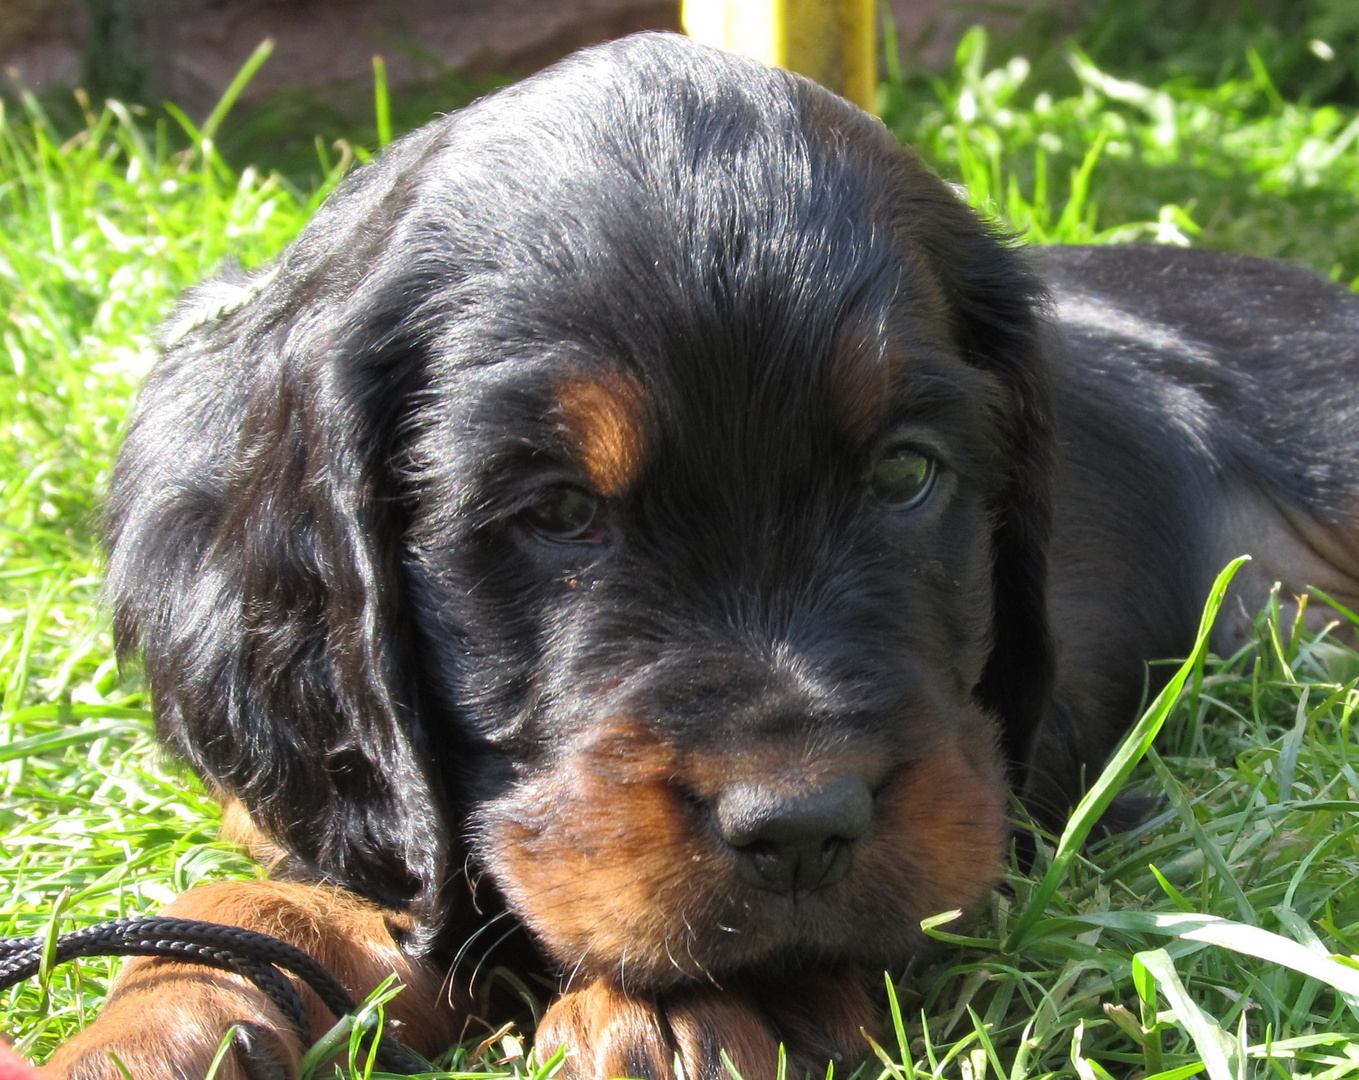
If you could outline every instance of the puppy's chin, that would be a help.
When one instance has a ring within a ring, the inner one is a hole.
[[[999,879],[1008,834],[1006,789],[993,719],[974,706],[929,724],[936,734],[924,749],[840,746],[814,757],[752,751],[714,757],[676,750],[639,722],[616,718],[478,813],[475,823],[478,855],[511,906],[567,974],[618,980],[630,990],[660,991],[694,979],[732,979],[815,965],[893,966],[915,954],[924,942],[919,921],[940,912],[973,907]],[[751,883],[753,875],[717,825],[709,797],[716,774],[727,785],[775,775],[814,785],[850,771],[871,778],[872,808],[867,828],[851,843],[831,880],[808,887]]]

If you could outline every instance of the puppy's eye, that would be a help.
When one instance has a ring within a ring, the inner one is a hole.
[[[601,499],[577,486],[561,486],[547,490],[523,512],[522,519],[528,528],[543,538],[559,542],[592,543],[602,539],[604,533]]]
[[[936,476],[936,465],[932,459],[907,446],[887,447],[873,465],[868,478],[869,488],[877,502],[888,509],[905,510],[913,508],[924,502],[933,488]]]

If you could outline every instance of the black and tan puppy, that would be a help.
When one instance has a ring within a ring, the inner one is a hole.
[[[1145,246],[1025,253],[1002,241],[872,119],[805,80],[666,36],[641,36],[593,50],[409,136],[348,179],[273,268],[198,288],[172,319],[112,484],[110,588],[122,650],[143,655],[163,735],[228,802],[240,829],[281,859],[273,882],[216,885],[186,894],[171,910],[275,932],[310,950],[362,994],[393,968],[412,985],[391,1007],[413,1046],[436,1053],[463,1031],[467,974],[513,926],[523,929],[489,957],[561,977],[537,1043],[570,1048],[570,1076],[673,1077],[723,1077],[722,1047],[749,1080],[771,1078],[780,1040],[799,1071],[861,1060],[879,1013],[870,989],[920,947],[920,918],[977,902],[999,879],[1013,790],[1043,822],[1057,823],[1138,709],[1149,660],[1185,654],[1209,581],[1232,555],[1256,555],[1221,632],[1231,639],[1276,578],[1359,602],[1359,300],[1302,272],[1253,260]],[[289,1028],[264,997],[234,978],[157,961],[134,963],[100,1020],[57,1057],[67,1076],[115,1076],[111,1049],[141,1078],[193,1075],[234,1020],[247,1022],[229,1075],[284,1076],[298,1053]]]

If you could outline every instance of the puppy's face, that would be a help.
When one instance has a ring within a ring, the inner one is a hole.
[[[778,962],[890,960],[908,952],[924,916],[973,903],[996,878],[1005,837],[1005,785],[997,723],[976,698],[992,646],[995,506],[1008,480],[1004,426],[1011,403],[1001,378],[962,357],[951,299],[893,195],[902,181],[882,140],[850,154],[830,119],[807,113],[780,128],[713,134],[678,152],[640,132],[641,149],[621,162],[608,150],[538,175],[534,202],[501,207],[502,245],[460,293],[464,317],[442,351],[408,454],[417,507],[407,539],[407,572],[430,670],[476,748],[471,850],[516,911],[564,967],[649,987]],[[677,172],[681,151],[699,163]]]
[[[628,39],[587,53],[407,137],[345,182],[271,272],[192,293],[168,329],[166,357],[147,382],[111,487],[109,590],[121,649],[143,653],[163,735],[309,873],[412,910],[421,945],[456,949],[483,920],[452,885],[465,865],[487,877],[562,967],[658,990],[677,980],[821,964],[895,961],[910,951],[920,918],[974,902],[995,878],[1004,842],[1005,769],[1021,762],[1051,682],[1044,591],[1049,433],[1046,376],[1036,339],[1036,284],[1020,260],[871,119],[799,78],[662,35]]]

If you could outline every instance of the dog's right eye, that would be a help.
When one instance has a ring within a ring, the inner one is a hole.
[[[521,518],[527,527],[542,538],[558,542],[595,543],[601,541],[604,534],[601,499],[577,486],[562,486],[547,490],[521,514]]]

